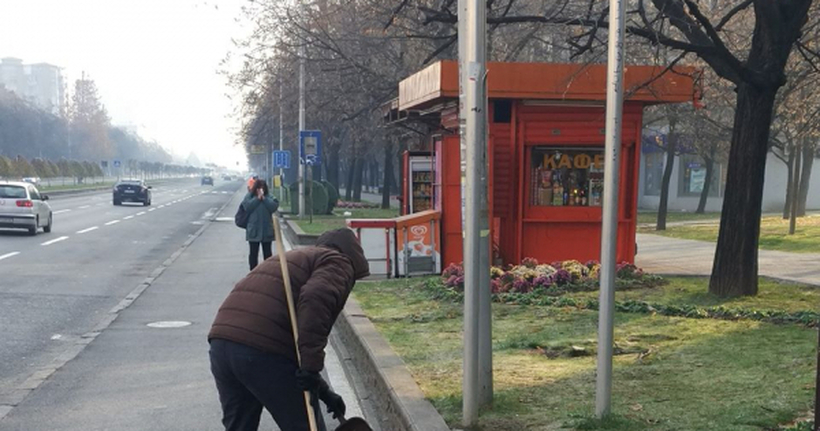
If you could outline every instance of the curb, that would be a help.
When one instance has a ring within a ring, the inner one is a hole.
[[[214,219],[209,219],[170,256],[116,305],[88,332],[82,335],[75,341],[67,346],[67,348],[48,365],[37,370],[15,389],[9,398],[11,401],[0,405],[0,422],[7,415],[29,395],[36,390],[56,372],[76,357],[119,317],[120,313],[134,303],[144,291],[150,287],[181,254],[214,223]],[[233,200],[234,195],[214,214],[220,214]]]
[[[290,219],[286,218],[285,221],[286,228],[283,233],[291,244],[305,246],[315,245],[319,235],[306,234],[298,225],[296,222]]]
[[[335,325],[339,339],[349,354],[348,359],[361,377],[363,387],[367,388],[368,392],[365,397],[378,402],[374,402],[378,415],[382,420],[381,426],[384,430],[407,431],[451,431],[440,414],[425,397],[401,358],[392,349],[364,313],[357,301],[349,297],[346,305]]]

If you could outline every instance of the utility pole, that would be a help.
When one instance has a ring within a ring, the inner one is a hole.
[[[463,95],[460,99],[460,117],[463,121],[462,148],[462,174],[464,249],[465,290],[464,311],[464,336],[463,425],[467,428],[477,427],[480,407],[492,402],[492,361],[489,265],[489,228],[487,203],[487,118],[486,67],[486,6],[483,0],[459,0],[459,38],[460,78]]]
[[[282,102],[283,86],[280,80],[278,105],[279,111],[279,151],[283,151],[283,119]],[[284,170],[281,166],[279,170],[280,186],[280,202],[284,205],[284,190],[285,186],[284,179]]]
[[[600,295],[598,341],[596,395],[596,417],[601,418],[611,414],[612,361],[614,337],[614,320],[615,272],[617,245],[618,195],[623,99],[623,44],[624,38],[625,4],[624,0],[609,0],[609,22],[610,22],[608,47],[605,157],[604,170],[604,186],[601,246]]]
[[[299,71],[299,127],[300,135],[298,145],[301,152],[301,132],[305,130],[305,51],[304,46],[300,48]],[[299,184],[299,217],[302,218],[306,215],[305,194],[307,183],[306,167],[302,162],[300,153],[299,168],[299,175],[301,180]]]
[[[818,344],[817,351],[816,374],[815,406],[814,418],[815,426],[815,431],[820,431],[820,328],[818,328]]]

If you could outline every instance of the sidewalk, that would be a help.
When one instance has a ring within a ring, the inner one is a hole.
[[[658,235],[644,234],[637,234],[638,252],[636,259],[636,264],[648,272],[663,274],[707,275],[711,273],[716,243],[671,238]],[[814,253],[794,253],[765,250],[758,250],[759,275],[820,286],[820,254]]]
[[[247,246],[241,231],[234,226],[232,214],[242,197],[238,193],[223,212],[162,274],[89,345],[0,420],[2,431],[174,430],[222,430],[220,407],[209,364],[207,334],[218,307],[237,281],[247,273]],[[326,367],[330,383],[347,403],[348,416],[362,416],[361,409],[334,348],[328,345]],[[163,321],[191,322],[189,327],[154,329],[146,324]],[[264,413],[260,430],[278,429],[268,414]],[[332,431],[338,423],[325,414],[325,420]]]

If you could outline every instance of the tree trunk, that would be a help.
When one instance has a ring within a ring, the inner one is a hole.
[[[357,157],[351,157],[347,174],[347,179],[345,193],[345,201],[352,201],[352,194],[354,187],[355,168],[357,163]]]
[[[670,119],[670,129],[667,135],[666,156],[666,162],[662,179],[660,199],[657,217],[656,231],[666,230],[666,221],[668,209],[669,187],[675,158],[676,146],[676,138],[674,130],[675,126],[675,121]]]
[[[798,199],[797,216],[801,217],[806,215],[806,208],[810,182],[815,156],[815,150],[808,142],[804,142],[804,146],[802,155],[803,159],[802,161],[801,176],[797,195]]]
[[[340,188],[339,176],[340,162],[340,153],[341,145],[337,144],[331,147],[329,154],[327,166],[327,180],[332,184],[338,189]]]
[[[390,209],[391,184],[393,180],[393,151],[394,145],[392,140],[388,140],[385,146],[384,171],[384,178],[382,190],[382,203],[381,207],[384,209]]]
[[[798,147],[795,152],[796,154],[795,165],[792,182],[793,198],[791,204],[791,210],[789,228],[789,235],[794,235],[796,228],[796,223],[799,195],[793,192],[798,192],[800,180],[801,154],[802,148]]]
[[[783,209],[783,219],[785,220],[789,219],[791,212],[792,187],[793,181],[792,182],[795,157],[795,152],[793,146],[792,149],[789,153],[787,164],[787,168],[786,195],[785,201]]]
[[[758,248],[763,190],[769,137],[774,101],[777,89],[769,87],[760,88],[744,83],[738,86],[737,107],[735,113],[728,165],[727,183],[715,256],[709,287],[709,292],[721,297],[756,295],[758,291]]]
[[[711,157],[705,157],[704,159],[706,166],[706,175],[704,187],[701,193],[699,203],[696,212],[698,214],[704,214],[710,190],[711,183],[713,178],[714,166],[714,159]]]
[[[355,163],[354,173],[353,190],[353,199],[356,203],[361,201],[363,178],[364,172],[365,162],[363,158],[357,157]]]

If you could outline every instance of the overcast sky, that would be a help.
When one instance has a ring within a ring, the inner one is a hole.
[[[249,30],[245,22],[237,22],[243,0],[0,0],[0,57],[18,57],[26,63],[45,62],[63,67],[69,82],[73,82],[84,71],[94,80],[114,124],[132,124],[138,127],[140,134],[184,156],[193,150],[205,161],[234,166],[238,160],[245,165],[244,153],[235,145],[237,122],[230,117],[234,107],[226,96],[231,91],[224,76],[217,74],[221,61],[232,48],[231,38],[242,38]]]

